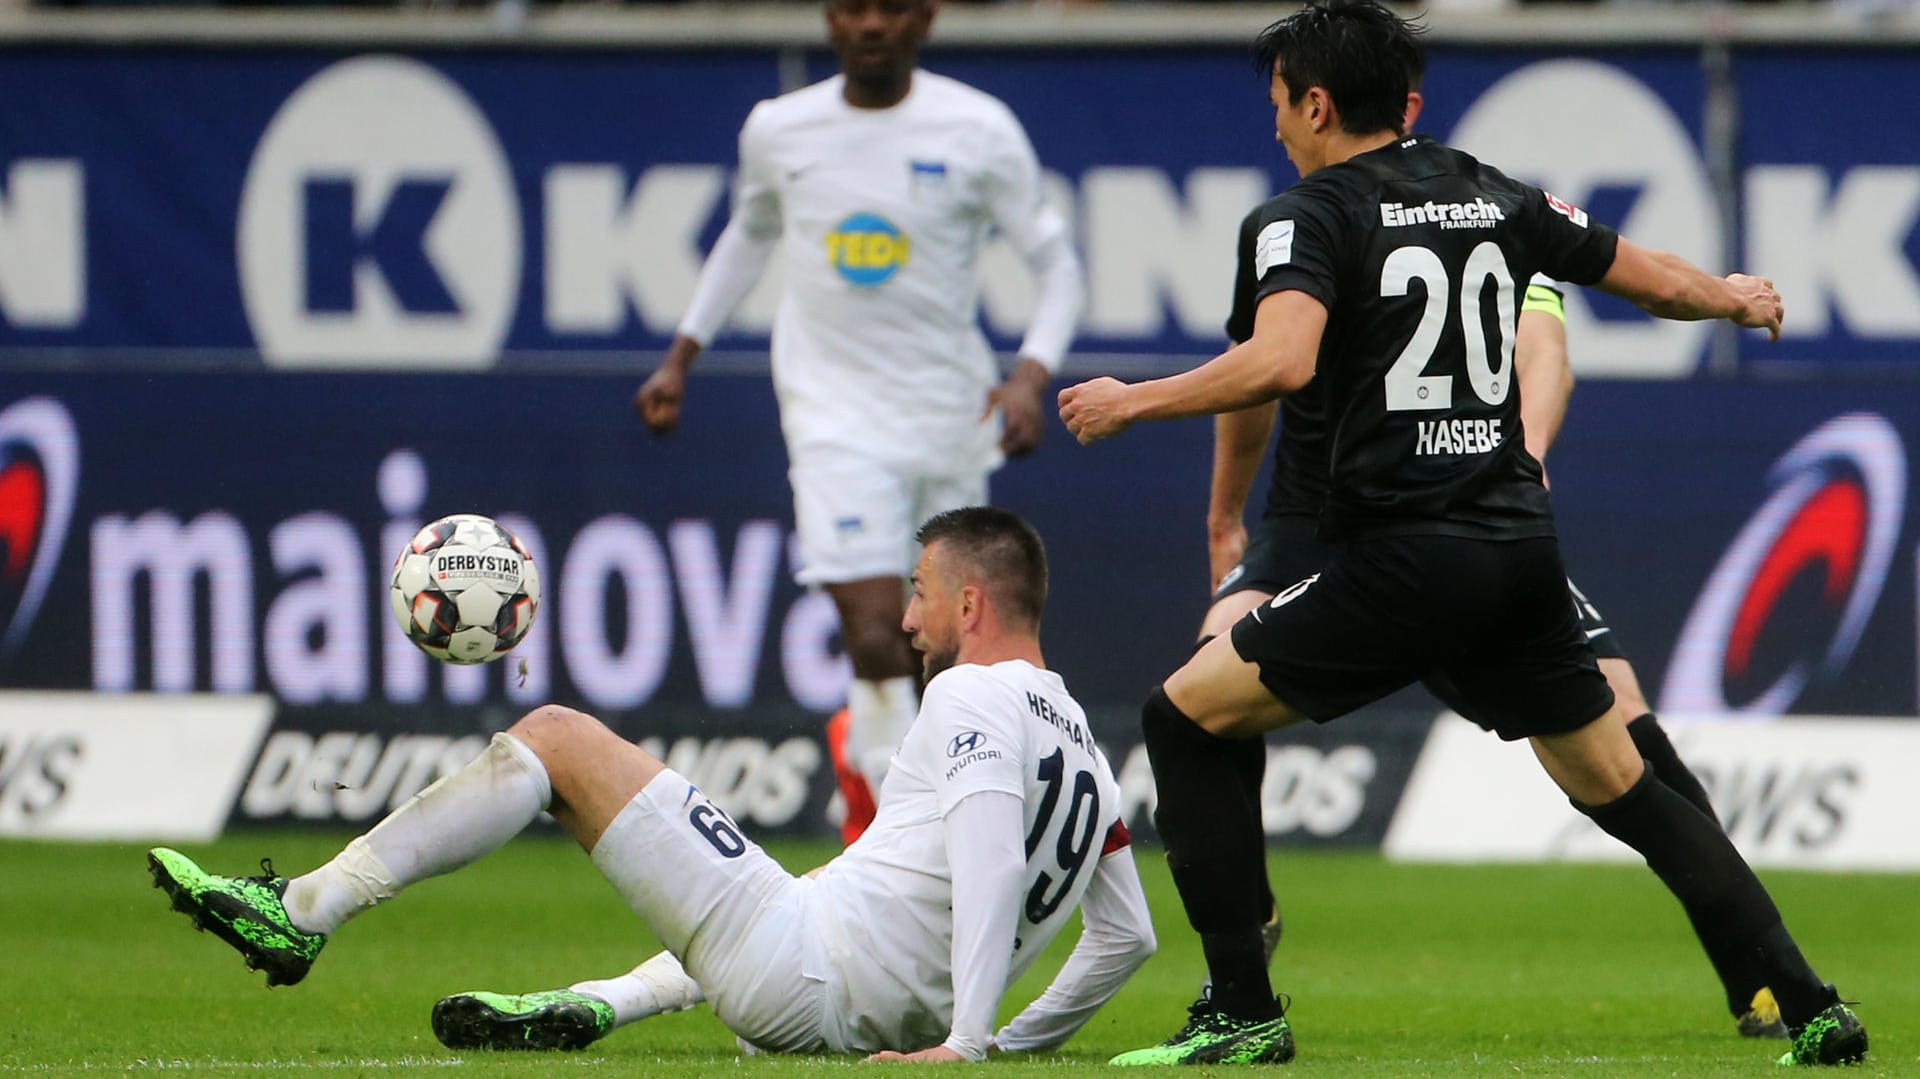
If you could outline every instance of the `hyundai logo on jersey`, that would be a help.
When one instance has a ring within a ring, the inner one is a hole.
[[[885,282],[909,261],[910,239],[888,220],[876,214],[861,212],[848,217],[826,237],[828,261],[848,283],[863,287],[875,287]]]
[[[985,742],[985,736],[977,731],[967,730],[955,735],[950,741],[947,752],[950,758],[957,758],[976,749]]]

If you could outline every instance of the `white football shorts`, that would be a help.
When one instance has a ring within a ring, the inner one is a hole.
[[[658,775],[617,814],[590,854],[595,865],[702,988],[714,1012],[730,1030],[758,1048],[779,1052],[820,1052],[830,1049],[823,1035],[825,953],[818,934],[808,930],[805,909],[814,881],[793,876],[750,840],[686,778],[669,768]]]
[[[919,554],[913,535],[928,518],[947,510],[986,503],[988,492],[988,467],[950,473],[931,473],[890,465],[851,451],[812,448],[793,455],[789,470],[801,556],[795,579],[802,585],[835,584],[882,577],[908,577]]]

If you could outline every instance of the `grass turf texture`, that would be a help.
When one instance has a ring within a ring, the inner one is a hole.
[[[576,1054],[456,1054],[440,1047],[428,1029],[428,1010],[442,994],[465,990],[529,991],[619,972],[654,950],[654,941],[573,846],[558,837],[524,837],[466,871],[425,883],[338,933],[302,985],[267,992],[234,952],[209,934],[196,934],[149,883],[140,846],[0,842],[0,1009],[0,1075],[165,1068],[227,1074],[512,1075],[832,1076],[855,1064],[850,1058],[738,1058],[732,1038],[705,1009],[646,1020]],[[1445,867],[1392,865],[1371,854],[1279,852],[1272,859],[1288,928],[1275,965],[1277,986],[1291,995],[1300,1056],[1288,1069],[1316,1076],[1490,1075],[1683,1076],[1767,1074],[1784,1043],[1740,1040],[1679,910],[1644,869],[1619,867]],[[1874,1041],[1869,1063],[1848,1075],[1920,1075],[1920,1041],[1908,1031],[1920,1005],[1920,876],[1775,873],[1764,874],[1808,954],[1860,1007]],[[986,1067],[1006,1077],[1106,1072],[1109,1055],[1160,1040],[1179,1026],[1202,970],[1197,940],[1187,929],[1158,850],[1142,851],[1141,866],[1162,938],[1159,955],[1060,1055],[998,1058]],[[182,849],[213,872],[250,873],[263,853],[284,873],[300,873],[337,850],[341,836],[248,833]],[[1069,945],[1072,929],[1008,1000],[1003,1016],[1040,991]],[[834,853],[825,843],[784,843],[771,848],[789,867],[806,868]]]

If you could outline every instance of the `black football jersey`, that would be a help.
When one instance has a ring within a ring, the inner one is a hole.
[[[1281,446],[1268,511],[1323,504],[1323,527],[1331,538],[1430,533],[1503,539],[1552,534],[1552,521],[1539,466],[1525,450],[1513,366],[1515,330],[1523,292],[1536,272],[1577,284],[1593,284],[1611,267],[1618,236],[1580,210],[1425,136],[1413,136],[1319,170],[1257,209],[1243,222],[1230,337],[1249,338],[1258,302],[1277,291],[1298,290],[1317,298],[1330,312],[1311,383],[1283,405]]]

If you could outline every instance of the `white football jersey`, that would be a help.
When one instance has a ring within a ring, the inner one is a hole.
[[[1110,839],[1118,835],[1119,788],[1081,710],[1057,674],[1018,660],[989,665],[959,665],[940,674],[927,685],[920,713],[889,767],[874,820],[863,836],[823,870],[810,898],[829,960],[827,1029],[839,1031],[840,1048],[938,1045],[948,1034],[955,1008],[952,981],[953,883],[948,867],[944,815],[976,791],[1001,791],[1023,799],[1027,860],[1018,898],[1020,913],[1009,984],[1027,970],[1075,910]]]
[[[1066,226],[1043,198],[1035,151],[1011,111],[995,98],[948,77],[916,70],[906,99],[888,109],[857,109],[844,100],[842,75],[756,105],[743,126],[733,214],[756,236],[780,235],[785,288],[772,333],[772,370],[785,437],[795,452],[815,446],[850,448],[894,464],[949,472],[991,468],[999,462],[997,415],[982,419],[987,393],[999,380],[996,362],[977,323],[976,255],[992,227],[1004,231],[1018,251],[1030,250]]]

